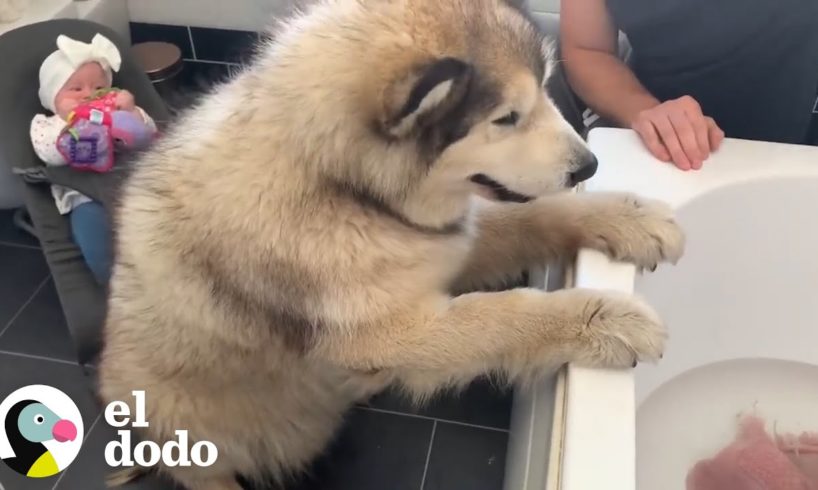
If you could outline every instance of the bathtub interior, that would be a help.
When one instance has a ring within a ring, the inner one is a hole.
[[[768,429],[782,431],[818,431],[818,240],[818,176],[763,179],[729,185],[698,196],[677,209],[677,218],[687,233],[687,253],[677,267],[662,267],[654,273],[636,276],[634,291],[644,297],[667,322],[670,338],[664,358],[658,365],[641,365],[634,371],[636,407],[636,489],[684,490],[686,474],[697,460],[711,456],[734,439],[738,413],[755,413],[768,421]]]
[[[768,434],[797,434],[818,429],[818,365],[770,358],[745,358],[721,361],[694,368],[672,378],[652,392],[637,410],[636,427],[636,490],[657,489],[686,490],[685,480],[692,467],[700,460],[713,457],[736,438],[739,414],[756,415],[764,420]]]
[[[686,253],[677,266],[661,266],[655,272],[636,276],[634,290],[648,301],[666,321],[670,336],[664,359],[657,365],[641,366],[635,370],[637,404],[641,403],[650,392],[673,376],[694,367],[726,359],[749,357],[765,357],[815,363],[818,352],[818,193],[818,177],[804,178],[791,177],[747,182],[721,188],[697,197],[675,211],[687,237]]]

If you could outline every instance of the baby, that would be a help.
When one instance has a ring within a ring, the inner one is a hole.
[[[67,161],[58,150],[57,141],[66,124],[70,113],[99,90],[112,87],[112,71],[118,71],[121,63],[120,53],[115,45],[104,36],[97,34],[89,45],[62,35],[57,38],[58,49],[46,58],[39,71],[39,94],[41,103],[52,115],[38,114],[33,118],[30,131],[33,147],[38,156],[48,165],[66,165]],[[86,262],[98,282],[103,285],[107,284],[110,273],[111,255],[111,231],[107,213],[101,204],[72,189],[52,184],[51,190],[59,212],[69,217],[73,239],[80,249]],[[157,126],[147,113],[136,105],[132,94],[124,90],[118,92],[114,101],[115,109],[134,112],[154,133]]]

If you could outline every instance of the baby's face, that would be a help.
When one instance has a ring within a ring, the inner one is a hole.
[[[96,62],[88,62],[77,69],[56,95],[55,100],[55,107],[59,116],[66,120],[69,113],[97,90],[110,87],[106,74],[100,64]]]

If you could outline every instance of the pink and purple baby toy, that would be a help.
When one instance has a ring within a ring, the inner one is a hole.
[[[147,147],[153,140],[155,133],[136,113],[115,109],[116,89],[111,89],[99,92],[88,102],[78,107],[69,114],[66,128],[62,131],[57,140],[57,148],[71,167],[81,170],[99,172],[106,172],[113,167],[115,150],[138,150]]]

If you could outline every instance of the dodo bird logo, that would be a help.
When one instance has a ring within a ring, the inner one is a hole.
[[[0,403],[0,457],[7,466],[19,473],[31,478],[46,478],[62,472],[74,461],[81,447],[84,431],[81,414],[74,402],[62,391],[46,385],[30,385],[14,391]]]

